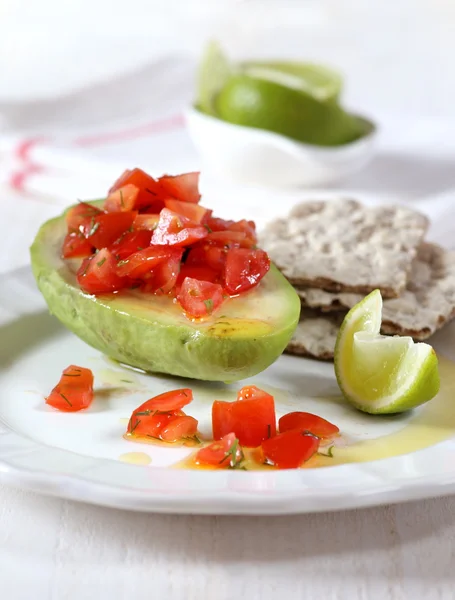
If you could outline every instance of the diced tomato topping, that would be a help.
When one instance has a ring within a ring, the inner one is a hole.
[[[240,464],[244,458],[240,444],[234,433],[229,433],[220,439],[199,450],[195,456],[195,460],[196,464],[211,466],[218,468],[234,468]]]
[[[80,202],[80,203],[70,208],[66,214],[66,221],[69,233],[74,232],[80,232],[82,227],[83,232],[84,225],[96,216],[103,214],[103,211],[97,207],[85,202]]]
[[[144,292],[159,294],[168,294],[175,287],[179,274],[183,249],[179,248],[166,248],[169,254],[167,260],[160,263],[154,268],[150,278],[149,277],[142,288]]]
[[[94,379],[92,371],[89,369],[73,365],[69,365],[63,372],[59,382],[53,389],[49,396],[45,400],[47,404],[61,411],[68,412],[75,412],[89,407],[93,400],[93,383]]]
[[[122,277],[127,276],[134,279],[138,279],[152,277],[152,270],[161,263],[171,258],[172,253],[169,248],[157,246],[149,246],[130,255],[126,258],[120,261],[117,265],[117,274]]]
[[[107,247],[114,243],[124,233],[131,227],[136,215],[134,212],[115,212],[113,213],[103,213],[93,218],[86,221],[83,226],[83,231],[86,238],[95,248],[100,249]]]
[[[152,233],[146,230],[141,230],[139,231],[127,232],[115,241],[109,248],[117,260],[124,260],[132,254],[149,247],[150,245]]]
[[[126,212],[133,211],[136,207],[136,203],[139,193],[139,189],[136,185],[128,184],[123,186],[109,194],[109,195],[105,201],[103,207],[106,212]]]
[[[206,266],[219,273],[223,271],[226,261],[227,249],[203,243],[203,245],[199,245],[191,249],[187,257],[185,264],[189,266]]]
[[[137,412],[152,411],[150,412],[159,411],[176,411],[180,410],[185,406],[192,402],[193,398],[192,390],[188,388],[183,388],[181,389],[173,390],[165,392],[146,401],[135,410],[133,414]]]
[[[159,245],[188,246],[206,237],[208,232],[206,228],[191,221],[185,217],[179,215],[166,208],[161,211],[158,224],[153,233],[152,240],[152,244]]]
[[[262,443],[262,450],[264,457],[268,463],[273,465],[280,469],[286,469],[297,468],[312,457],[318,450],[319,446],[319,439],[311,435],[295,430],[291,430],[280,434],[267,440]]]
[[[303,432],[309,432],[315,436],[325,439],[336,436],[339,432],[339,428],[323,418],[313,414],[304,412],[292,412],[282,416],[279,420],[279,430],[281,433],[292,430],[297,430]]]
[[[227,295],[238,295],[257,285],[268,270],[270,263],[266,253],[256,249],[256,232],[254,222],[246,220],[234,221],[213,217],[212,211],[199,205],[199,173],[195,172],[176,176],[164,176],[156,180],[139,168],[124,171],[111,188],[102,209],[89,203],[81,203],[71,208],[66,215],[68,230],[62,245],[62,258],[85,258],[77,275],[79,283],[84,291],[95,294],[114,292],[126,287],[139,288],[143,293],[168,294],[179,301],[189,317],[204,317],[217,309]]]
[[[106,247],[94,255],[89,258],[84,259],[77,273],[77,280],[82,290],[90,294],[99,294],[112,292],[120,289],[126,285],[126,281],[116,273],[117,264],[113,255]]]
[[[127,427],[127,431],[130,435],[162,439],[160,437],[161,431],[169,421],[180,413],[174,411],[166,412],[146,411],[148,410],[140,411],[138,408],[131,416]]]
[[[229,229],[231,225],[235,223],[234,221],[227,220],[215,217],[210,217],[207,222],[208,227],[209,227],[212,232],[223,231]]]
[[[212,407],[212,419],[213,435],[215,439],[220,439],[229,433],[234,432],[242,446],[251,447],[257,447],[265,440],[276,435],[276,421],[274,397],[254,386],[248,386],[239,391],[237,401],[233,402],[215,401]]]
[[[175,176],[170,176],[166,175],[158,179],[158,181],[169,198],[170,197],[182,201],[196,204],[200,201],[199,184],[199,172],[193,172]]]
[[[75,232],[73,233],[68,233],[65,238],[63,243],[62,252],[62,258],[81,258],[86,257],[91,255],[93,251],[93,248],[89,241],[80,233]]]
[[[156,228],[158,224],[159,220],[159,214],[140,214],[136,216],[133,225],[134,229],[141,230],[147,230],[153,232]]]
[[[264,276],[270,270],[270,260],[266,252],[262,250],[251,250],[240,248],[235,248],[228,251],[226,259],[225,272],[225,288],[231,294],[238,294],[246,291],[257,285]]]
[[[208,233],[206,240],[208,242],[214,243],[222,245],[229,247],[239,247],[242,245],[249,245],[250,243],[245,233],[240,231],[235,231],[227,230],[225,231],[220,231]]]
[[[120,188],[127,185],[133,185],[137,187],[139,191],[136,199],[135,208],[139,210],[148,209],[152,208],[154,212],[159,213],[164,206],[164,199],[169,196],[163,189],[159,182],[139,168],[131,170],[126,170],[114,184],[108,192],[111,194]]]
[[[189,265],[186,262],[181,268],[180,273],[178,277],[176,285],[179,293],[183,282],[187,277],[193,279],[199,280],[199,281],[215,283],[218,281],[219,275],[218,273],[209,267],[205,266]]]
[[[221,285],[186,277],[183,282],[178,296],[178,300],[185,311],[190,315],[194,317],[203,317],[208,316],[218,309],[223,302],[223,289]]]
[[[205,224],[212,213],[212,211],[199,205],[172,199],[165,199],[165,207],[174,212],[189,219],[198,224]],[[207,230],[209,231],[208,225]]]
[[[161,430],[160,437],[163,441],[172,442],[178,441],[178,440],[196,435],[197,431],[198,422],[195,418],[185,415],[183,416],[176,416],[169,420]]]

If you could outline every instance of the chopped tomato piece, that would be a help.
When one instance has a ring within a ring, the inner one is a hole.
[[[133,254],[150,246],[151,238],[152,234],[151,231],[142,230],[140,231],[127,232],[123,235],[111,245],[110,249],[117,260],[123,260]]]
[[[123,186],[109,194],[104,203],[103,207],[106,212],[124,212],[133,211],[136,207],[136,202],[139,192],[139,188],[132,184],[128,184]]]
[[[248,240],[250,240],[253,244],[257,244],[256,226],[254,221],[242,220],[241,221],[235,222],[230,225],[229,228],[230,231],[234,231],[243,232]]]
[[[65,238],[63,243],[62,252],[62,258],[79,258],[86,257],[91,255],[93,251],[93,247],[92,246],[81,233],[73,232],[75,233],[68,233]]]
[[[202,245],[192,248],[189,253],[186,260],[185,265],[192,266],[205,266],[212,269],[220,274],[224,267],[226,260],[227,249],[203,243]]]
[[[320,438],[331,438],[339,433],[339,428],[323,418],[313,414],[304,412],[292,412],[285,415],[279,419],[279,431],[282,433],[291,430],[298,430],[302,432],[308,432]]]
[[[180,248],[167,248],[168,258],[156,266],[153,270],[142,289],[145,292],[149,292],[157,294],[167,294],[175,287],[180,270],[181,259],[184,250]]]
[[[84,224],[84,235],[95,248],[100,249],[107,247],[114,243],[124,233],[131,227],[136,216],[136,212],[115,212],[111,213],[103,213],[91,219],[87,220]]]
[[[161,211],[158,224],[153,233],[152,240],[152,244],[159,245],[188,246],[206,237],[208,232],[204,226],[197,224],[183,216],[181,216],[166,208]]]
[[[247,243],[247,238],[245,232],[225,230],[227,231],[221,231],[209,233],[207,236],[206,241],[215,243],[231,247],[238,247],[242,244]]]
[[[45,399],[47,404],[59,410],[66,412],[75,412],[89,407],[93,400],[93,383],[94,379],[92,371],[89,369],[73,365],[69,365],[63,372],[59,382],[53,389],[49,396]]]
[[[208,227],[209,227],[212,232],[223,231],[229,229],[231,225],[235,223],[234,221],[228,220],[223,219],[215,217],[210,217],[207,222]]]
[[[262,451],[266,461],[280,469],[286,469],[297,468],[312,457],[318,451],[319,445],[319,440],[315,437],[296,430],[292,430],[280,434],[267,440],[262,443]]]
[[[141,411],[137,409],[130,418],[127,428],[127,433],[131,435],[156,438],[160,438],[161,431],[168,423],[172,419],[179,414],[173,411],[169,412],[165,412],[147,411],[148,410]]]
[[[204,317],[213,313],[223,302],[223,289],[221,285],[186,277],[182,284],[178,297],[178,300],[185,311],[193,317]]]
[[[109,191],[109,195],[122,187],[130,184],[136,186],[139,191],[136,200],[135,209],[140,210],[152,208],[154,212],[158,213],[164,206],[164,199],[169,196],[163,190],[162,186],[155,179],[139,168],[131,170],[126,170],[114,184]]]
[[[234,433],[229,433],[220,439],[212,443],[198,451],[195,456],[195,460],[196,464],[212,466],[218,468],[234,468],[240,464],[244,457],[239,442]]]
[[[91,219],[99,215],[103,214],[103,211],[97,207],[85,202],[80,202],[80,203],[70,208],[66,214],[66,220],[69,232],[78,232],[83,231],[84,224],[91,221]]]
[[[127,276],[134,279],[141,278],[145,278],[145,276],[152,276],[152,271],[156,266],[172,257],[172,253],[169,248],[160,246],[150,246],[132,254],[117,264],[117,274],[122,277]]]
[[[233,402],[215,401],[212,407],[212,419],[213,435],[215,439],[219,439],[233,431],[242,446],[251,447],[257,447],[265,440],[276,435],[276,420],[274,400],[273,396],[253,386],[249,386],[240,390],[237,401]]]
[[[240,248],[235,248],[228,251],[226,259],[225,272],[225,287],[228,292],[232,294],[238,294],[246,291],[257,285],[264,276],[270,269],[270,260],[266,252],[262,250],[251,250]]]
[[[160,433],[160,437],[163,441],[174,442],[180,440],[180,439],[194,436],[197,432],[198,421],[194,418],[190,416],[185,415],[183,416],[177,416],[169,420],[162,429]]]
[[[199,172],[193,172],[174,176],[165,175],[157,180],[169,197],[182,201],[196,204],[200,201],[199,184]]]
[[[126,285],[126,281],[116,273],[117,264],[113,255],[108,249],[104,248],[90,258],[84,259],[77,273],[77,279],[82,290],[90,294],[99,294],[112,292],[121,289]]]
[[[189,265],[185,263],[181,268],[180,273],[177,280],[177,287],[180,288],[183,282],[187,277],[193,279],[206,282],[216,283],[219,277],[218,273],[209,267],[205,266]]]
[[[140,214],[136,216],[133,225],[133,227],[138,230],[147,230],[151,232],[155,230],[158,224],[159,220],[159,214]]]
[[[188,388],[179,389],[170,391],[163,393],[148,400],[138,407],[133,414],[138,411],[142,412],[147,411],[176,411],[181,409],[185,406],[192,402],[193,398],[192,390]]]
[[[178,214],[186,217],[192,221],[199,224],[205,224],[212,213],[212,211],[199,205],[172,199],[165,199],[165,207]]]

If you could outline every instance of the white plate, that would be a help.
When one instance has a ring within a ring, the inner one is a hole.
[[[22,270],[3,277],[0,295],[0,477],[3,482],[51,495],[108,506],[141,511],[212,514],[282,514],[343,509],[436,496],[455,491],[455,443],[450,439],[423,450],[388,459],[323,468],[282,471],[199,471],[168,468],[187,454],[189,449],[160,447],[132,443],[122,438],[128,416],[139,403],[163,390],[182,386],[182,380],[144,375],[115,365],[67,331],[49,315],[28,270]],[[427,407],[405,417],[376,418],[363,415],[340,403],[331,365],[284,356],[265,372],[250,381],[275,393],[279,414],[297,408],[318,413],[334,421],[351,440],[371,441],[415,425],[423,419],[424,429],[415,429],[403,448],[409,450],[424,430],[438,440],[446,424],[437,421]],[[43,399],[59,378],[62,369],[72,363],[90,367],[94,371],[97,394],[91,409],[80,413],[59,413],[46,406]],[[187,412],[199,418],[203,430],[209,431],[210,402],[216,398],[233,398],[240,384],[232,386],[187,382],[195,391],[195,400]],[[128,465],[119,458],[128,452],[144,452],[153,459],[149,466]],[[450,346],[455,330],[447,327],[446,333],[437,336],[437,347]]]

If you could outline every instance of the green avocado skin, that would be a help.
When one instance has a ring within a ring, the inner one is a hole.
[[[257,287],[240,298],[227,300],[221,309],[205,322],[196,323],[188,319],[171,299],[149,296],[143,300],[137,292],[134,296],[111,294],[97,297],[83,293],[78,286],[73,271],[60,257],[60,250],[66,227],[64,217],[59,217],[45,223],[40,229],[31,247],[31,259],[33,274],[52,314],[80,338],[112,359],[149,372],[161,373],[209,381],[233,382],[253,376],[267,368],[281,355],[292,336],[299,320],[301,303],[293,288],[274,266]]]

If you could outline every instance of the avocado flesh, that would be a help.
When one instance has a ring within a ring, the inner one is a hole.
[[[79,262],[61,259],[61,247],[66,231],[66,223],[63,216],[47,222],[41,227],[31,247],[31,260],[34,276],[51,312],[69,329],[87,343],[113,359],[149,372],[163,373],[202,380],[231,382],[250,377],[264,370],[281,355],[296,328],[300,313],[300,300],[292,287],[274,266],[256,288],[240,296],[227,300],[213,316],[202,320],[189,320],[178,304],[168,297],[145,294],[137,290],[123,290],[117,293],[94,296],[81,291],[75,276]]]

